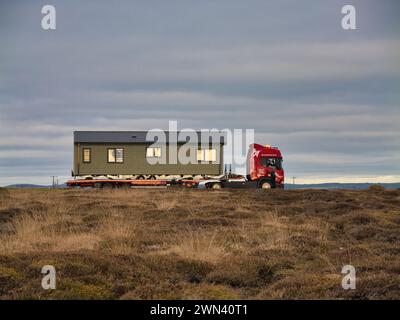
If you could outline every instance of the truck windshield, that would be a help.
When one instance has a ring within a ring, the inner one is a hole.
[[[282,168],[282,159],[280,158],[274,158],[262,157],[261,162],[264,167],[269,167],[277,170],[281,170]]]

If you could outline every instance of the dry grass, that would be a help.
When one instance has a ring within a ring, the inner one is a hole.
[[[268,299],[283,298],[400,298],[399,277],[400,271],[399,244],[400,236],[400,191],[387,191],[375,188],[367,191],[335,191],[315,190],[295,191],[225,190],[220,192],[192,190],[0,190],[0,298],[43,298],[66,299],[75,298],[172,299],[199,298],[221,299],[244,298]],[[54,264],[60,277],[58,290],[44,292],[38,284],[41,267],[46,264]],[[357,272],[357,290],[346,291],[341,288],[341,267],[346,264],[355,265]]]
[[[217,230],[211,233],[201,229],[194,231],[179,232],[175,237],[174,242],[175,244],[170,247],[167,252],[177,254],[184,259],[204,261],[206,262],[215,263],[217,262],[227,255],[227,251],[221,243],[217,243],[219,242],[217,238],[218,232]]]
[[[155,198],[152,202],[157,210],[162,211],[169,211],[176,207],[178,203],[178,201],[177,199],[173,197],[169,197],[165,194],[162,194],[164,195]]]

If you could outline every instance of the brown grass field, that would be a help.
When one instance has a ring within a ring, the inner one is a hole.
[[[366,191],[326,190],[303,190],[295,191],[273,190],[182,190],[178,189],[92,190],[0,189],[0,299],[400,299],[400,190],[389,191],[376,187]],[[57,290],[44,290],[41,286],[41,267],[49,264],[55,266],[57,273]],[[356,290],[343,290],[342,285],[342,265],[353,264],[357,272]]]

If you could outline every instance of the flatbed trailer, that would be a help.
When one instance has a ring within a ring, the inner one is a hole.
[[[66,183],[68,187],[95,188],[118,189],[140,187],[165,187],[177,185],[177,186],[192,187],[197,187],[200,181],[198,180],[185,180],[187,179],[179,180],[154,180],[132,179],[77,179],[75,180],[70,180]]]
[[[136,179],[132,180],[122,179],[79,179],[67,181],[67,186],[71,188],[77,187],[84,188],[94,188],[115,189],[142,188],[173,187],[173,186],[190,188],[209,189],[236,188],[247,188],[245,189],[254,188],[283,188],[283,185],[275,185],[270,183],[264,184],[268,187],[262,185],[257,181],[249,181],[244,178],[234,178],[225,177],[221,178],[196,180],[185,179],[179,180],[150,180]]]

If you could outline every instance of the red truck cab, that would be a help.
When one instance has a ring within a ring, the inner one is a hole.
[[[259,187],[264,188],[283,188],[284,184],[284,171],[282,165],[283,160],[281,152],[278,148],[269,146],[270,145],[251,144],[247,156],[247,180],[252,181],[258,181]]]

